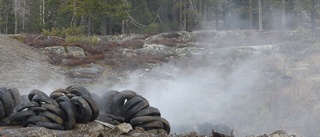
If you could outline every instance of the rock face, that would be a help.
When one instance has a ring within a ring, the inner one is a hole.
[[[6,36],[0,36],[0,63],[1,61],[0,69],[1,73],[0,77],[1,81],[0,86],[14,87],[22,90],[22,92],[27,91],[28,93],[31,89],[41,85],[43,86],[54,81],[59,81],[63,83],[67,83],[64,76],[59,72],[59,68],[55,66],[49,64],[46,60],[45,56],[40,54],[30,47],[29,47],[24,44],[9,38]]]
[[[46,136],[61,136],[76,137],[83,136],[92,137],[96,137],[105,133],[106,133],[107,130],[111,130],[96,122],[90,122],[86,124],[77,124],[73,130],[66,130],[68,131],[60,130],[51,130],[46,128],[40,127],[10,127],[0,127],[1,130],[0,135],[1,136],[37,136],[41,137]]]

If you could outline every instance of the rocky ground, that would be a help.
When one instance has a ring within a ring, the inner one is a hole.
[[[211,135],[210,125],[200,129],[199,125],[206,122],[227,121],[229,126],[235,129],[235,136],[248,136],[253,135],[263,137],[289,136],[293,134],[300,136],[313,136],[320,132],[317,123],[309,119],[316,117],[319,111],[317,87],[320,63],[316,63],[320,52],[318,34],[300,31],[280,32],[230,31],[201,31],[199,32],[179,32],[150,35],[110,36],[100,38],[101,42],[107,43],[104,48],[98,46],[91,48],[75,45],[56,45],[45,47],[28,46],[5,36],[0,36],[1,76],[2,81],[1,86],[15,87],[24,93],[28,93],[32,89],[40,89],[49,93],[58,88],[65,87],[71,84],[79,84],[84,85],[99,95],[106,90],[128,88],[138,91],[161,109],[172,125],[173,131],[172,136],[194,136],[202,134]],[[109,128],[93,121],[94,126],[78,125],[83,128],[75,129],[73,134],[90,134],[94,132],[94,136],[105,135],[111,132]],[[5,135],[14,135],[19,132],[26,132],[41,131],[59,136],[69,134],[74,131],[50,131],[46,129],[1,127],[1,132]],[[86,59],[93,58],[93,49],[102,50],[104,55],[91,62],[69,65],[76,61],[86,62]],[[132,136],[151,136],[153,132],[130,131],[127,135]],[[171,104],[187,104],[173,109]],[[197,105],[187,103],[190,99],[199,104]],[[162,94],[167,95],[162,103]],[[86,129],[90,127],[97,127],[97,129]],[[204,102],[197,98],[205,98]],[[191,123],[185,120],[191,118]],[[301,129],[301,125],[308,125]],[[221,104],[226,107],[219,108]],[[181,87],[176,85],[186,85]]]

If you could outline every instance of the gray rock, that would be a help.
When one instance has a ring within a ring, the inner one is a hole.
[[[281,130],[278,130],[269,135],[269,137],[289,137],[289,136],[285,131]]]
[[[69,75],[73,77],[82,78],[97,78],[99,76],[104,72],[106,68],[100,65],[96,64],[87,64],[89,65],[84,65],[75,67],[70,69],[69,71]]]
[[[130,124],[126,123],[123,123],[118,125],[114,128],[112,129],[107,133],[114,135],[118,135],[127,134],[134,129],[132,127]]]
[[[69,55],[71,55],[75,57],[85,57],[86,56],[84,50],[82,48],[75,46],[67,46],[66,48]]]
[[[2,127],[1,128],[0,136],[39,136],[43,137],[60,136],[76,137],[80,136],[87,137],[95,137],[103,134],[106,133],[107,130],[109,130],[102,125],[96,122],[88,122],[90,123],[82,124],[77,124],[74,129],[70,130],[53,130],[41,127],[22,127],[18,126]]]
[[[174,50],[175,49],[164,45],[150,44],[145,44],[143,48],[135,50],[135,52],[139,53],[137,54],[142,54],[157,55],[171,55],[175,53]]]
[[[67,52],[65,48],[66,47],[60,46],[53,46],[51,47],[46,47],[43,52],[45,55],[52,54],[60,56],[66,56]]]

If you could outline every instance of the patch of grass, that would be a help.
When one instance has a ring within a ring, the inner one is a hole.
[[[120,43],[123,48],[134,49],[142,48],[144,44],[144,41],[141,39],[134,39],[132,40],[128,40]]]
[[[59,65],[66,66],[76,66],[88,64],[93,63],[97,62],[96,61],[104,58],[104,55],[91,55],[93,56],[89,56],[78,58],[72,58],[66,61],[67,62],[61,62],[63,63]]]
[[[100,44],[100,38],[97,36],[86,36],[83,35],[79,36],[67,36],[66,38],[66,42],[69,43],[77,43],[87,45],[96,45]]]

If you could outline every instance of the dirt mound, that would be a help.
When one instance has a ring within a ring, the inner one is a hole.
[[[24,44],[10,38],[8,36],[0,35],[0,63],[1,61],[0,69],[1,73],[0,77],[1,81],[0,86],[6,86],[15,87],[19,89],[22,93],[31,91],[29,89],[40,88],[38,87],[49,88],[47,86],[50,82],[50,86],[57,85],[58,81],[61,85],[66,82],[64,76],[59,72],[57,67],[51,65],[46,62],[46,58],[42,55],[38,53],[30,47]],[[51,92],[50,90],[46,92]]]

